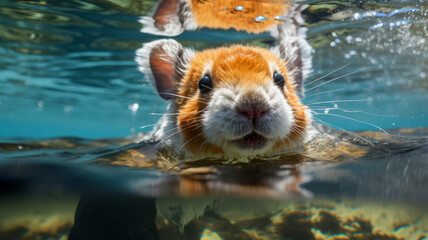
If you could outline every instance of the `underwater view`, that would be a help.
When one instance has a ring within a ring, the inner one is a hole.
[[[422,0],[380,1],[192,0],[1,0],[0,6],[0,240],[11,240],[184,239],[333,240],[428,240],[428,2]]]

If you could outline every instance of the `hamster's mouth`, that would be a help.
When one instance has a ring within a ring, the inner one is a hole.
[[[233,142],[239,146],[240,148],[247,149],[257,149],[262,148],[267,144],[268,140],[267,138],[261,135],[256,133],[257,132],[253,132],[247,135],[242,138],[234,140]]]

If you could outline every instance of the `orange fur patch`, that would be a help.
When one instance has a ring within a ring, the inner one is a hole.
[[[195,20],[200,27],[227,29],[231,29],[232,28],[239,31],[246,31],[252,33],[259,33],[264,32],[280,22],[274,19],[274,16],[283,15],[290,6],[289,1],[281,0],[259,1],[261,0],[248,1],[226,0],[190,0],[193,15]],[[267,18],[261,22],[256,22],[255,18],[259,16],[263,16]],[[235,11],[236,6],[241,6],[245,9],[242,11]]]
[[[197,155],[202,154],[222,154],[223,150],[219,147],[207,142],[202,132],[202,115],[210,99],[210,94],[204,95],[198,94],[198,81],[206,74],[206,65],[212,63],[212,72],[209,73],[213,81],[214,88],[225,87],[241,86],[245,89],[251,89],[252,86],[268,85],[272,80],[270,64],[275,62],[277,67],[276,71],[283,75],[286,79],[286,83],[283,90],[286,98],[293,111],[295,121],[292,126],[292,130],[290,134],[283,139],[275,143],[274,149],[289,149],[293,142],[299,140],[306,129],[308,122],[305,112],[306,108],[302,105],[294,87],[294,82],[288,75],[288,70],[286,67],[286,62],[280,59],[267,49],[236,45],[228,48],[222,48],[207,50],[197,53],[191,62],[190,67],[185,77],[181,80],[178,93],[179,95],[186,96],[190,98],[178,98],[176,102],[180,113],[178,119],[178,125],[182,131],[184,146],[193,153]]]

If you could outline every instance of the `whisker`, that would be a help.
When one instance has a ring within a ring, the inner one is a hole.
[[[325,94],[338,91],[344,90],[344,88],[340,88],[342,89],[336,89],[328,91],[325,91],[323,92],[310,95],[304,97],[303,99],[314,96]]]
[[[359,120],[344,116],[335,114],[333,114],[327,113],[329,114],[323,113],[315,113],[315,115],[325,115],[334,116],[342,118],[347,119],[358,122],[362,123],[378,128],[378,130],[379,130],[386,134],[390,134],[389,133],[385,131],[385,130],[378,126],[364,121]]]
[[[160,94],[168,95],[182,98],[191,99],[193,98],[191,98],[186,96],[178,95],[180,94],[175,94],[167,92],[160,92]]]
[[[198,149],[197,153],[194,158],[194,159],[198,159],[197,158],[200,152],[203,148],[206,143],[208,143],[207,140],[208,142],[208,137],[206,137],[204,141]]]
[[[302,130],[297,127],[298,126],[293,125],[292,127],[291,125],[291,129],[297,132],[300,136],[301,137],[303,137],[305,134]]]
[[[194,113],[209,112],[211,111],[205,110],[201,110],[199,111],[186,112],[184,113],[183,112],[177,113],[149,113],[152,115],[182,115],[180,114]]]
[[[318,102],[306,104],[307,105],[309,106],[310,105],[324,104],[327,103],[333,103],[348,102],[366,102],[370,100],[366,99],[364,100],[336,100],[330,101]]]
[[[306,150],[304,149],[292,149],[294,150],[289,150],[285,151],[272,154],[267,157],[273,157],[285,154],[292,153],[300,152]]]
[[[192,124],[196,124],[196,122],[188,122],[190,123],[184,124],[181,126],[177,126],[169,130],[164,132],[165,133],[167,133],[175,130],[181,127],[184,127]]]
[[[306,133],[294,126],[292,126],[291,129],[296,132],[297,132],[300,138],[304,138],[306,134]]]
[[[181,127],[179,126],[175,128],[168,131],[166,132],[169,132],[173,130],[177,130],[177,129],[179,130],[174,133],[163,139],[158,143],[154,146],[156,147],[159,146],[159,145],[173,136],[180,133],[184,130],[187,130],[188,129],[196,126],[197,127],[199,126],[198,122],[194,122],[196,123],[188,124],[190,125],[184,128],[180,129]]]
[[[350,63],[349,63],[345,65],[343,65],[343,66],[336,69],[331,72],[324,75],[312,81],[307,83],[304,85],[305,87],[324,78],[325,77],[326,77],[346,67],[350,65]]]
[[[187,144],[195,138],[203,134],[203,132],[202,132],[198,134],[193,137],[189,140],[184,143],[177,151],[177,152],[181,152],[179,151]]]
[[[161,115],[159,116],[168,115],[179,115],[179,113],[150,113],[150,115]]]
[[[166,92],[160,92],[160,94],[168,95],[177,97],[182,98],[183,98],[187,99],[192,100],[193,98],[185,96],[184,96],[177,94],[170,93]],[[201,99],[198,100],[203,103],[208,104],[207,102],[201,101]]]
[[[155,123],[153,124],[146,125],[139,127],[141,129],[149,127],[158,125],[158,123]]]
[[[291,148],[291,143],[292,145],[291,140],[287,134],[286,138],[288,142],[288,147]]]
[[[373,147],[375,146],[372,142],[367,139],[364,138],[360,136],[359,135],[352,132],[348,131],[333,124],[325,122],[326,121],[323,121],[318,118],[314,117],[314,119],[322,123],[323,124],[324,124],[331,127],[336,128],[346,133],[354,136],[363,140]]]
[[[308,92],[314,89],[326,84],[334,81],[347,76],[360,72],[366,69],[368,69],[368,67],[364,67],[366,68],[363,68],[353,72],[340,76],[327,81],[309,89],[305,90],[305,92]]]
[[[336,110],[349,113],[363,113],[369,115],[381,117],[399,117],[399,115],[386,115],[376,114],[368,112],[357,110],[353,110],[342,108],[329,108],[317,109],[311,108],[311,110],[320,111],[327,111]]]

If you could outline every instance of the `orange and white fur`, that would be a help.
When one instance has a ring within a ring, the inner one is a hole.
[[[189,157],[199,158],[216,156],[237,159],[246,159],[258,156],[266,156],[302,147],[305,141],[311,137],[311,113],[301,102],[303,80],[310,68],[310,49],[299,34],[297,26],[283,26],[282,34],[289,34],[269,50],[264,48],[236,45],[198,52],[184,47],[173,39],[159,40],[145,44],[137,53],[137,60],[141,70],[156,88],[161,97],[171,102],[168,111],[161,119],[152,134],[153,138],[160,141],[163,145],[173,147],[176,151],[187,153]],[[201,85],[200,81],[204,81],[207,86]]]

